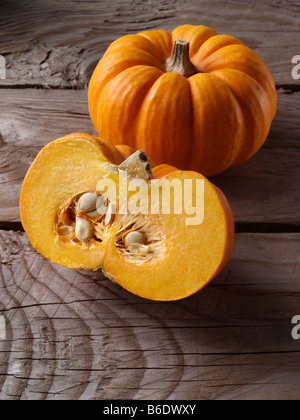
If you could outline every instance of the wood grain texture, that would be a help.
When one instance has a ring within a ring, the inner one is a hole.
[[[220,276],[198,294],[182,301],[165,303],[148,301],[134,296],[112,283],[101,274],[72,270],[50,263],[33,250],[24,234],[0,231],[1,270],[0,281],[0,315],[6,317],[6,340],[0,340],[0,399],[159,399],[252,399],[257,397],[267,399],[298,399],[300,386],[300,343],[291,338],[291,318],[299,311],[300,234],[259,235],[255,234],[239,234],[236,239],[235,248],[229,264]]]
[[[279,223],[296,224],[300,223],[299,215],[300,199],[298,192],[300,181],[300,93],[288,94],[278,93],[278,110],[270,132],[269,138],[262,150],[247,163],[237,168],[231,169],[219,176],[212,178],[213,182],[225,192],[233,209],[235,218],[238,223]],[[72,132],[85,132],[89,134],[97,135],[88,115],[87,92],[84,90],[64,90],[4,89],[4,95],[0,99],[0,106],[3,110],[0,116],[0,131],[2,142],[0,149],[0,192],[2,199],[0,205],[0,222],[19,221],[18,203],[21,184],[30,165],[41,148],[51,141]]]
[[[269,67],[277,84],[293,84],[291,58],[298,53],[298,41],[300,8],[297,1],[268,0],[263,2],[242,0],[229,1],[211,0],[143,0],[91,1],[53,0],[49,1],[29,0],[2,0],[0,12],[1,37],[0,44],[0,54],[4,55],[7,61],[7,81],[0,81],[2,86],[40,86],[66,88],[72,87],[81,88],[87,85],[91,72],[111,42],[122,35],[161,28],[171,31],[179,25],[188,23],[197,25],[201,24],[212,27],[220,33],[226,33],[238,37],[259,54]]]

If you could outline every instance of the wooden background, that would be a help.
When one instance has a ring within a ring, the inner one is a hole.
[[[6,339],[0,339],[0,399],[282,399],[300,399],[300,342],[292,339],[292,317],[300,313],[300,167],[300,84],[291,77],[291,58],[299,53],[300,1],[214,0],[107,0],[2,0],[0,7],[0,52],[7,62],[7,80],[0,80],[0,314],[6,321]],[[162,28],[170,30],[183,23],[202,24],[238,37],[259,53],[271,70],[278,88],[278,111],[266,144],[257,155],[241,167],[227,171],[212,179],[226,194],[234,211],[237,233],[233,254],[223,273],[201,292],[187,299],[171,303],[156,303],[133,296],[98,273],[81,272],[57,266],[47,261],[32,249],[21,227],[18,211],[19,192],[24,175],[39,150],[49,141],[74,131],[95,133],[88,115],[86,87],[95,65],[111,42],[122,35],[148,29]]]

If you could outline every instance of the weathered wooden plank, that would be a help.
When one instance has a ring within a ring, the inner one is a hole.
[[[0,7],[0,25],[1,29],[0,52],[7,59],[7,81],[0,80],[2,86],[28,86],[73,87],[81,88],[87,84],[93,68],[108,46],[113,40],[125,34],[161,28],[172,31],[176,26],[187,23],[207,25],[214,28],[220,33],[227,33],[236,36],[258,52],[269,67],[277,84],[290,84],[294,82],[291,76],[292,65],[290,60],[298,51],[299,18],[300,14],[299,4],[295,1],[266,1],[262,2],[243,0],[237,0],[229,2],[221,0],[154,0],[141,2],[137,1],[119,0],[111,2],[93,1],[63,1],[53,0],[45,2],[25,0],[20,3],[15,1],[2,1]]]
[[[38,148],[37,150],[56,138],[60,137],[72,132],[85,132],[92,135],[96,134],[89,116],[87,94],[87,90],[72,90],[22,89],[2,89],[0,99],[1,114],[0,117],[0,131],[3,145],[28,147],[29,146]]]
[[[0,189],[3,200],[0,206],[0,221],[19,221],[18,203],[21,185],[27,170],[40,149],[49,142],[71,132],[85,132],[89,134],[96,134],[88,115],[87,91],[51,90],[10,90],[4,89],[0,101],[2,111],[0,118],[0,138],[1,142],[0,153]]]
[[[27,89],[23,90],[5,89],[0,101],[2,112],[0,116],[0,132],[2,140],[0,151],[0,221],[19,221],[18,203],[21,184],[28,168],[40,149],[49,142],[59,137],[72,132],[85,132],[89,134],[96,134],[88,115],[87,94],[85,90],[39,90]],[[299,105],[300,93],[290,95],[278,93],[278,112],[271,129],[269,139],[261,151],[247,163],[238,168],[231,169],[212,180],[224,190],[232,206],[237,222],[270,223],[300,223],[299,214],[300,200],[298,191],[300,179],[299,159],[300,155],[300,109]]]
[[[212,178],[212,182],[219,186],[227,196],[232,206],[235,218],[237,222],[246,223],[267,223],[300,224],[300,217],[299,213],[300,203],[299,191],[300,173],[299,163],[300,159],[299,149],[273,148],[266,145],[256,156],[243,165],[237,168],[231,169],[216,177]]]
[[[300,399],[300,342],[293,340],[291,319],[299,312],[299,276],[300,234],[239,234],[229,263],[221,275],[196,295],[178,302],[153,302],[133,296],[98,273],[81,272],[57,266],[47,261],[32,249],[24,234],[0,231],[0,238],[0,316],[5,318],[6,339],[0,339],[0,399],[168,399]]]
[[[278,99],[277,110],[275,117],[272,123],[268,139],[272,141],[268,143],[271,146],[290,147],[292,148],[299,147],[300,143],[300,92],[286,94],[281,88],[277,95]]]

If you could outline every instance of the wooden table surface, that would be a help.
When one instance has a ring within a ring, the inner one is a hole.
[[[0,8],[0,54],[6,58],[6,80],[0,80],[0,260],[0,319],[6,328],[0,337],[0,399],[300,399],[300,341],[292,339],[292,318],[300,313],[300,159],[300,82],[292,78],[292,57],[299,54],[300,1],[210,0],[117,0],[113,1],[81,0],[2,0]],[[75,131],[95,133],[88,115],[86,87],[95,65],[111,42],[122,35],[148,29],[162,28],[170,30],[183,23],[202,24],[237,37],[260,54],[273,74],[278,92],[278,111],[266,143],[259,153],[243,166],[228,171],[212,179],[226,194],[234,211],[237,232],[233,254],[226,268],[208,287],[191,297],[178,302],[158,303],[135,297],[99,274],[72,270],[52,264],[34,251],[21,227],[18,210],[19,192],[25,173],[39,150],[51,140]]]

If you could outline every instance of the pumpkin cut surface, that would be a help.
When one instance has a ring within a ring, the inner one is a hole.
[[[222,270],[229,258],[233,244],[234,226],[232,214],[225,196],[203,176],[196,172],[182,171],[168,165],[161,165],[152,169],[143,151],[134,152],[128,147],[115,147],[108,143],[87,135],[76,133],[52,142],[41,151],[31,166],[23,182],[20,199],[20,209],[21,221],[31,243],[36,250],[52,262],[72,268],[91,270],[101,269],[110,279],[136,295],[153,300],[177,300],[188,296],[200,290]],[[162,212],[162,196],[160,184],[162,180],[178,185],[184,185],[185,181],[193,183],[201,182],[204,188],[204,217],[201,223],[187,224],[185,220],[192,215],[178,212],[178,205],[184,209],[184,193],[175,207],[174,189],[170,189],[170,212]],[[143,196],[148,207],[146,212],[141,205]],[[153,189],[160,192],[156,195],[156,201],[152,199]],[[126,175],[126,189],[120,189]],[[128,202],[124,208],[125,196]]]
[[[228,35],[218,35],[213,29],[202,26],[182,25],[170,33],[164,30],[147,31],[134,35],[126,35],[111,44],[95,69],[89,85],[89,107],[91,119],[101,138],[105,138],[115,144],[125,144],[137,149],[143,149],[152,160],[159,164],[170,164],[181,169],[198,171],[206,176],[216,175],[228,168],[242,164],[255,154],[266,140],[276,111],[277,101],[275,83],[267,67],[259,56],[238,39]]]

